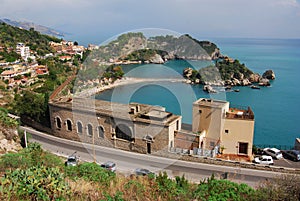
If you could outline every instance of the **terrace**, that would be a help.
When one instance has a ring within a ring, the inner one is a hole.
[[[230,110],[226,112],[226,118],[229,119],[235,119],[250,120],[254,120],[254,114],[250,107],[246,108],[247,109],[240,107],[233,107],[228,109]]]

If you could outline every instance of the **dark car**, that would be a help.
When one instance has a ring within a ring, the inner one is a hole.
[[[153,175],[155,174],[147,169],[139,168],[138,168],[136,169],[135,170],[135,174],[138,175],[142,175],[143,176],[153,174]]]
[[[289,150],[285,151],[282,151],[283,155],[283,157],[294,161],[300,161],[300,151],[296,150]]]

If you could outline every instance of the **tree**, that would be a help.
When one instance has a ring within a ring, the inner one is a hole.
[[[23,94],[17,94],[15,97],[13,108],[13,109],[17,114],[17,115],[30,117],[32,119],[38,122],[40,122],[41,118],[45,116],[45,106],[44,95],[40,94],[38,94],[28,91],[24,91]]]

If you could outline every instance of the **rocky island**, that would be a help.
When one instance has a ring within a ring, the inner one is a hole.
[[[188,81],[188,83],[195,84],[204,84],[203,90],[211,93],[215,92],[212,86],[226,86],[228,90],[233,86],[252,86],[254,83],[260,86],[270,86],[270,80],[275,80],[275,74],[273,70],[269,70],[265,71],[262,76],[257,73],[253,72],[246,67],[245,64],[241,64],[238,60],[234,60],[230,58],[226,57],[223,59],[215,61],[215,65],[213,65],[203,68],[198,71],[190,67],[184,69],[183,75]]]

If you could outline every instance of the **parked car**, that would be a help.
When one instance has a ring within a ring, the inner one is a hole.
[[[137,168],[136,170],[135,168],[135,173],[136,175],[140,175],[145,176],[146,175],[153,174],[153,175],[155,174],[147,169],[139,168]]]
[[[283,158],[281,151],[275,148],[266,148],[263,150],[265,154],[271,156],[275,159],[279,159]]]
[[[112,172],[115,172],[116,170],[116,164],[114,162],[108,161],[106,162],[102,164],[101,163],[101,167],[102,167]]]
[[[283,155],[283,157],[294,161],[300,161],[300,151],[296,150],[289,150],[285,151],[282,151]]]
[[[263,155],[255,158],[254,157],[254,161],[252,162],[259,164],[272,165],[274,164],[273,159],[271,156]]]
[[[65,165],[68,166],[77,166],[79,162],[79,158],[76,156],[70,155],[72,156],[69,156],[65,162]]]

